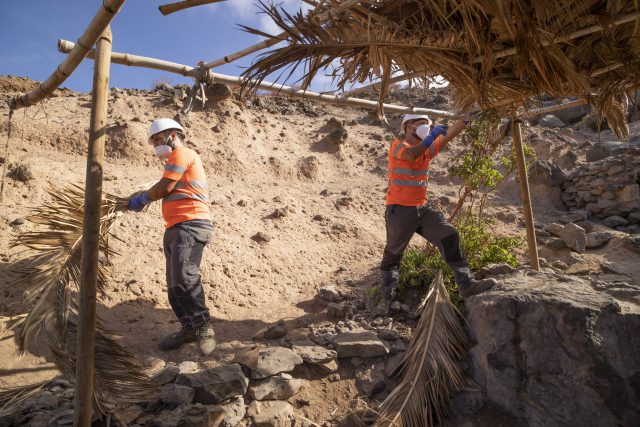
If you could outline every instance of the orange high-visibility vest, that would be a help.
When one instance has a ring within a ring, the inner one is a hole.
[[[162,211],[166,228],[185,221],[197,219],[210,219],[207,179],[204,170],[201,160],[196,152],[184,146],[180,146],[172,151],[168,158],[164,169],[163,178],[167,178],[178,182],[170,194],[162,199]]]
[[[421,206],[425,204],[427,200],[427,187],[429,176],[429,166],[430,160],[438,154],[440,150],[440,137],[438,137],[430,146],[421,157],[413,161],[404,160],[401,158],[403,151],[412,146],[408,142],[395,139],[391,144],[388,157],[388,186],[386,200],[386,205],[396,204],[406,206]]]

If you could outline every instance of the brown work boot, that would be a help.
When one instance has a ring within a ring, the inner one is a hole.
[[[475,280],[466,286],[459,286],[459,294],[462,299],[465,300],[472,296],[473,296],[490,289],[499,282],[494,278],[487,278],[480,280]]]
[[[389,311],[391,303],[391,301],[392,300],[383,298],[380,303],[376,306],[374,310],[374,314],[377,316],[383,317],[387,315]]]
[[[196,331],[198,345],[200,353],[204,356],[208,355],[215,349],[216,345],[215,335],[211,320],[210,321],[200,326]]]
[[[178,348],[184,344],[189,343],[196,342],[197,338],[197,330],[189,326],[183,326],[179,331],[171,334],[162,339],[159,345],[160,350],[165,351],[172,350]]]

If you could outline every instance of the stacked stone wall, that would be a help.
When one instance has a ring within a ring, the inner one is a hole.
[[[619,225],[636,224],[640,219],[640,151],[636,147],[625,150],[619,150],[616,155],[588,163],[578,164],[568,175],[561,187],[562,191],[561,200],[570,210],[584,209],[597,218],[619,217],[625,219],[628,223]]]

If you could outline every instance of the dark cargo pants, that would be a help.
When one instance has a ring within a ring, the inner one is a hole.
[[[459,236],[455,228],[447,221],[442,213],[430,204],[419,206],[387,205],[385,216],[387,240],[381,265],[382,281],[382,291],[384,299],[390,299],[394,296],[399,276],[399,267],[404,252],[414,234],[418,234],[437,247],[447,264],[452,268],[455,280],[459,287],[465,287],[470,285],[474,279],[469,268],[466,258],[461,250]]]
[[[192,220],[179,223],[165,230],[163,244],[166,261],[166,278],[168,289],[169,302],[174,312],[183,326],[197,328],[211,319],[206,303],[200,275],[200,265],[204,248],[212,236],[213,226],[209,220]]]

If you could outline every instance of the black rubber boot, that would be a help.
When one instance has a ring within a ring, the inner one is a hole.
[[[494,278],[488,278],[481,280],[476,280],[472,281],[469,285],[463,287],[459,287],[459,292],[460,296],[464,301],[470,297],[490,289],[499,282]]]
[[[184,344],[189,343],[196,342],[198,338],[197,331],[196,329],[188,326],[183,326],[179,331],[167,336],[163,338],[159,344],[160,350],[165,351],[172,350],[178,348]]]

